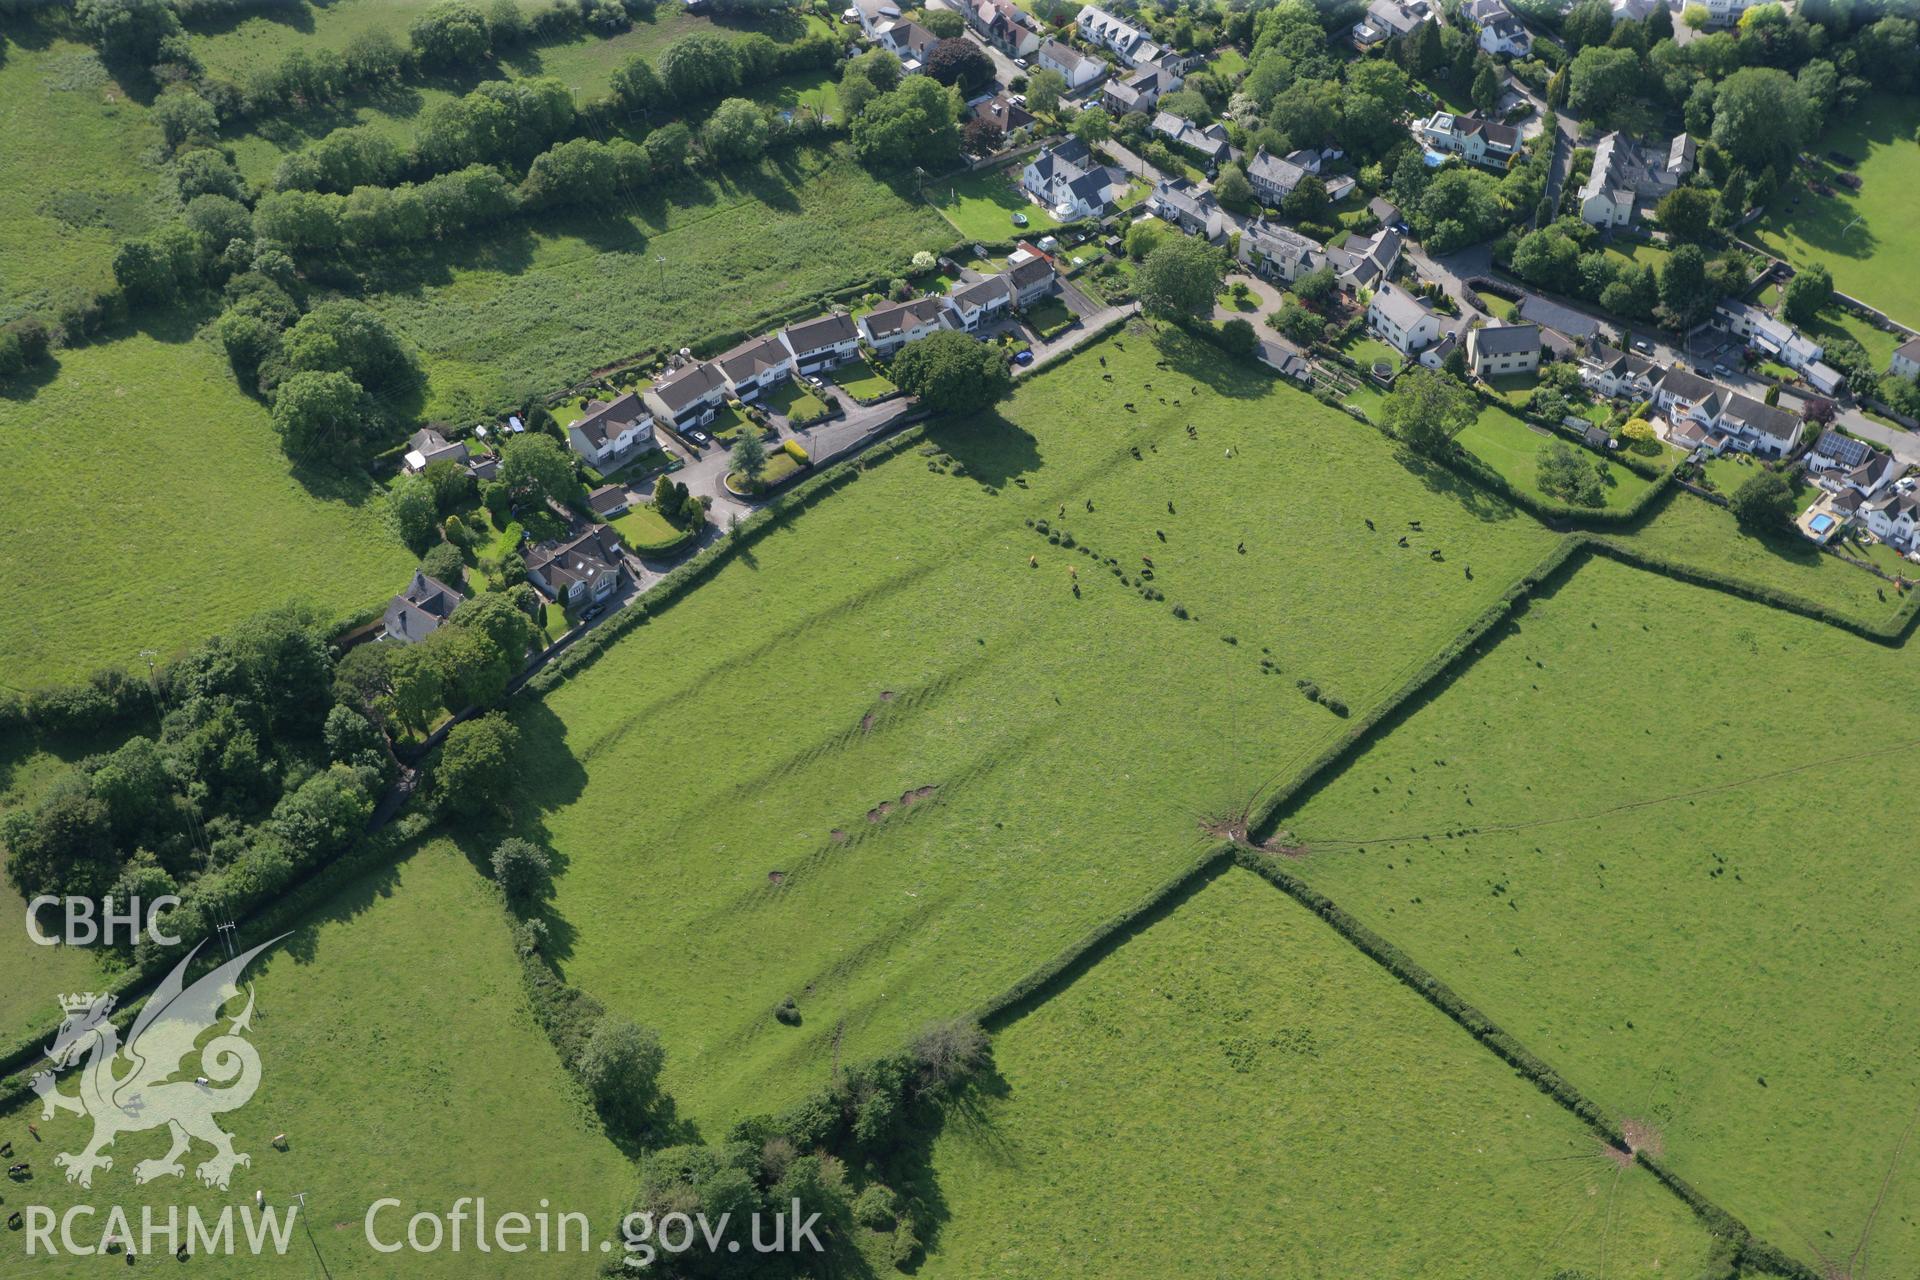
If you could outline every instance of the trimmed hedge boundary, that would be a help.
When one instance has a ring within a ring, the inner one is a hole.
[[[1596,525],[1624,525],[1636,521],[1652,502],[1665,493],[1674,480],[1673,469],[1660,472],[1646,491],[1629,506],[1614,509],[1580,507],[1543,498],[1519,489],[1479,458],[1456,446],[1449,455],[1431,459],[1470,482],[1491,491],[1542,520],[1550,522],[1574,522]]]

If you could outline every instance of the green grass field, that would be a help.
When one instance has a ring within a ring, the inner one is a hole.
[[[900,272],[917,250],[945,247],[951,234],[930,211],[869,175],[842,152],[786,152],[745,177],[693,179],[610,216],[554,218],[449,245],[397,253],[369,265],[365,275],[370,300],[421,349],[431,382],[428,416],[466,417],[519,401],[525,392],[564,385],[581,373],[645,349],[682,345],[729,331],[761,328],[766,317],[810,296]]]
[[[1771,251],[1800,265],[1822,262],[1830,269],[1837,288],[1909,324],[1920,321],[1913,299],[1920,294],[1920,228],[1911,216],[1911,194],[1920,182],[1920,144],[1915,143],[1915,127],[1920,124],[1920,100],[1875,94],[1855,111],[1836,119],[1825,135],[1807,149],[1823,160],[1819,167],[1798,169],[1764,219],[1754,226],[1754,239]],[[1831,182],[1836,170],[1825,164],[1826,152],[1835,149],[1859,162],[1854,172],[1863,183],[1857,194]],[[1835,194],[1823,196],[1805,190],[1804,180],[1811,175],[1828,182]]]
[[[179,334],[140,334],[60,352],[57,376],[33,394],[0,399],[0,538],[9,550],[0,560],[0,587],[14,602],[0,619],[0,680],[17,688],[69,681],[108,664],[139,669],[141,649],[154,649],[163,659],[252,612],[298,598],[342,616],[372,605],[402,586],[413,559],[391,532],[372,493],[318,499],[294,478],[264,408],[238,390],[224,358],[206,341]]]
[[[4,104],[5,145],[0,146],[0,321],[39,306],[70,289],[90,291],[112,283],[111,262],[116,243],[144,233],[164,218],[170,196],[157,161],[160,134],[143,107],[125,97],[88,46],[48,35],[28,23],[9,24],[0,69],[0,104]]]
[[[1041,234],[1062,225],[1048,210],[1029,200],[1019,184],[1021,169],[1017,166],[943,177],[931,182],[926,189],[926,200],[962,237],[976,241],[997,242],[1031,234]],[[1013,223],[1013,214],[1023,215],[1028,221],[1024,227]]]
[[[640,553],[654,552],[676,547],[686,540],[688,533],[675,527],[648,505],[636,505],[625,514],[612,521],[612,525],[629,547]]]
[[[1757,585],[1787,591],[1876,626],[1896,614],[1902,600],[1891,583],[1820,552],[1795,532],[1758,537],[1744,530],[1728,510],[1679,490],[1654,503],[1652,517],[1637,522],[1631,533],[1608,535],[1685,564],[1703,567]],[[1741,480],[1752,473],[1746,468],[1735,473]]]
[[[1231,869],[995,1038],[997,1078],[985,1097],[950,1112],[933,1154],[938,1189],[952,1214],[922,1275],[1021,1278],[1089,1274],[1150,1277],[1203,1274],[1457,1277],[1587,1275],[1659,1277],[1699,1275],[1709,1242],[1690,1212],[1647,1173],[1610,1160],[1595,1137],[1297,903],[1249,872]]]
[[[873,401],[898,390],[895,384],[874,368],[864,357],[833,371],[829,379],[849,395],[860,401]]]
[[[1162,353],[1137,333],[1103,343],[1020,385],[1002,415],[934,425],[931,438],[966,474],[912,451],[878,466],[745,554],[537,704],[522,707],[528,766],[517,815],[566,859],[555,902],[569,979],[662,1032],[670,1051],[669,1088],[703,1126],[775,1106],[824,1078],[831,1064],[889,1049],[923,1025],[995,995],[1110,914],[1143,897],[1204,845],[1203,819],[1232,813],[1338,735],[1348,722],[1302,695],[1294,681],[1310,678],[1360,712],[1380,699],[1554,544],[1535,522],[1437,472],[1409,473],[1377,433],[1184,339]],[[1164,599],[1149,602],[1091,556],[1050,544],[1024,522],[1053,520],[1133,576],[1151,556]],[[783,1028],[769,1010],[791,993],[806,1022]],[[1412,550],[1395,546],[1408,518],[1425,524]],[[721,731],[724,750],[690,747]]]
[[[1904,836],[1920,774],[1911,656],[1781,612],[1596,559],[1526,612],[1498,644],[1281,821],[1311,852],[1292,867],[1437,974],[1620,1119],[1646,1123],[1673,1169],[1781,1248],[1837,1275],[1905,1275],[1920,1264],[1920,1174],[1904,1139],[1920,1096],[1920,1001],[1907,977],[1920,961],[1920,903]],[[1871,733],[1839,706],[1831,672],[1874,692]]]
[[[385,1240],[404,1235],[407,1216],[422,1210],[444,1213],[460,1195],[485,1195],[492,1214],[539,1211],[541,1201],[591,1215],[598,1240],[612,1235],[632,1185],[631,1168],[607,1138],[530,1013],[502,911],[474,868],[447,842],[430,842],[396,868],[361,881],[249,970],[258,991],[251,1038],[262,1062],[260,1090],[245,1107],[220,1118],[253,1164],[236,1172],[226,1193],[200,1186],[192,1172],[210,1149],[196,1146],[184,1177],[135,1186],[132,1166],[166,1151],[165,1131],[126,1135],[115,1144],[113,1170],[97,1173],[91,1192],[66,1183],[51,1157],[84,1144],[90,1123],[71,1114],[40,1121],[38,1103],[0,1116],[0,1137],[33,1161],[34,1177],[7,1188],[7,1211],[29,1205],[120,1204],[138,1215],[139,1206],[199,1206],[203,1213],[254,1202],[256,1188],[276,1207],[304,1190],[317,1247],[332,1276],[476,1275],[471,1236],[463,1253],[382,1255],[366,1244],[362,1223],[373,1200],[392,1196],[403,1203],[378,1219]],[[297,1232],[285,1257],[193,1258],[197,1276],[306,1276],[319,1273],[310,1244]],[[8,1275],[95,1276],[108,1259],[25,1257],[23,1235],[7,1233]],[[576,1254],[528,1252],[514,1259],[515,1274],[577,1275],[595,1265]],[[104,1228],[104,1208],[91,1225],[96,1243]],[[289,1138],[285,1154],[269,1143],[280,1132]],[[36,1145],[25,1129],[37,1120],[43,1140]],[[172,1269],[172,1259],[142,1259]]]
[[[1564,438],[1534,428],[1506,411],[1486,405],[1475,422],[1456,437],[1456,442],[1521,490],[1550,501],[1566,501],[1544,493],[1538,483],[1538,457],[1541,450]],[[1567,442],[1577,458],[1585,462],[1600,462],[1605,467],[1604,506],[1595,510],[1630,508],[1650,488],[1652,482],[1625,467],[1609,464],[1586,450]]]

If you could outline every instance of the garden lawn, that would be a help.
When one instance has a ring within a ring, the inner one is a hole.
[[[1637,522],[1631,534],[1609,535],[1616,540],[1683,564],[1703,568],[1749,584],[1785,591],[1872,625],[1884,624],[1898,609],[1902,599],[1893,585],[1821,551],[1793,530],[1758,537],[1744,530],[1729,511],[1677,488],[1653,505],[1653,516]]]
[[[1030,201],[1019,184],[1019,169],[1008,167],[931,179],[925,187],[926,200],[966,239],[991,243],[1040,234],[1062,225],[1048,210]],[[1029,220],[1025,227],[1015,225],[1011,217],[1018,212]]]
[[[930,425],[931,457],[909,447],[769,534],[539,701],[519,704],[526,764],[515,815],[565,860],[555,902],[568,979],[664,1035],[669,1089],[705,1132],[777,1106],[826,1079],[833,1064],[890,1050],[925,1024],[987,1000],[1179,870],[1205,842],[1200,820],[1240,809],[1343,731],[1348,722],[1302,696],[1294,680],[1311,678],[1360,713],[1375,704],[1555,544],[1537,523],[1435,471],[1410,475],[1380,434],[1182,336],[1128,332],[1021,383],[1002,413]],[[1102,563],[1136,576],[1150,556],[1163,599],[1150,602]],[[1048,542],[1027,520],[1060,524],[1101,558]],[[725,756],[689,761],[688,741],[725,731]],[[782,1027],[769,1011],[792,994],[805,1023]],[[1395,546],[1408,518],[1425,523],[1413,550]],[[636,778],[673,780],[630,803]]]
[[[787,152],[725,179],[689,178],[668,191],[653,191],[618,215],[553,217],[430,249],[413,248],[381,258],[366,272],[367,299],[421,349],[430,379],[429,416],[473,417],[641,351],[691,345],[760,329],[808,298],[901,272],[917,250],[945,247],[952,234],[930,211],[871,176],[841,150]]]
[[[830,380],[842,390],[857,401],[870,402],[897,391],[896,385],[874,367],[863,357],[838,368],[831,373]]]
[[[8,23],[0,59],[0,113],[6,136],[0,148],[0,322],[41,307],[71,290],[90,292],[112,284],[111,259],[117,242],[143,234],[166,218],[172,195],[154,157],[161,136],[144,107],[126,97],[88,45],[50,36],[32,23]]]
[[[1537,429],[1499,408],[1484,405],[1476,421],[1454,438],[1456,442],[1523,491],[1549,501],[1566,503],[1566,499],[1545,493],[1538,484],[1538,454],[1555,443],[1565,443],[1577,459],[1589,464],[1600,463],[1604,468],[1604,505],[1593,510],[1616,510],[1630,507],[1650,488],[1652,482],[1625,467],[1611,463],[1557,435]]]
[[[78,1150],[91,1127],[81,1116],[40,1119],[37,1101],[0,1116],[0,1138],[33,1158],[34,1179],[8,1187],[8,1206],[100,1204],[100,1218],[78,1221],[76,1234],[99,1241],[108,1203],[126,1207],[139,1230],[139,1207],[199,1206],[203,1215],[253,1202],[256,1188],[277,1208],[306,1191],[313,1235],[331,1276],[465,1276],[475,1274],[471,1233],[462,1252],[378,1254],[368,1244],[361,1224],[376,1198],[400,1199],[377,1219],[384,1239],[404,1238],[407,1218],[421,1209],[444,1214],[459,1196],[486,1196],[491,1217],[514,1209],[536,1214],[542,1205],[588,1213],[598,1239],[612,1238],[635,1180],[531,1014],[502,908],[476,870],[450,843],[435,840],[396,867],[361,880],[249,969],[258,998],[249,1038],[262,1060],[260,1090],[245,1107],[219,1117],[252,1164],[235,1172],[228,1192],[202,1187],[193,1172],[210,1150],[199,1143],[185,1160],[186,1176],[134,1185],[134,1163],[166,1153],[165,1130],[121,1136],[113,1149],[114,1169],[96,1174],[91,1192],[66,1183],[52,1163],[54,1152]],[[313,1248],[296,1229],[285,1256],[193,1257],[196,1276],[315,1275]],[[41,1258],[9,1263],[9,1276],[98,1276],[104,1258]],[[579,1254],[528,1252],[514,1259],[515,1274],[578,1275],[586,1262]],[[290,1150],[275,1151],[271,1138],[285,1132]],[[25,1128],[36,1120],[44,1142],[36,1145]],[[8,1234],[7,1253],[21,1250],[21,1235]]]
[[[1829,268],[1837,288],[1911,325],[1920,321],[1915,302],[1920,295],[1920,225],[1911,215],[1912,193],[1920,187],[1920,147],[1914,140],[1916,125],[1920,125],[1920,99],[1882,94],[1869,97],[1857,110],[1843,115],[1807,151],[1824,159],[1828,151],[1837,150],[1859,162],[1854,172],[1862,181],[1861,191],[1854,193],[1831,181],[1837,171],[1822,164],[1817,170],[1797,169],[1763,220],[1753,227],[1754,238],[1770,251],[1803,266],[1819,261]],[[1805,189],[1804,180],[1812,171],[1827,182],[1835,194],[1821,197]]]
[[[950,1216],[921,1275],[1040,1279],[1076,1274],[1094,1257],[1103,1276],[1152,1278],[1189,1274],[1197,1257],[1210,1275],[1487,1277],[1573,1275],[1661,1277],[1701,1274],[1710,1241],[1690,1211],[1643,1170],[1616,1164],[1589,1131],[1291,898],[1246,870],[1230,869],[994,1038],[995,1087],[951,1112],[933,1150],[934,1175]]]
[[[689,532],[676,527],[648,505],[637,505],[610,523],[612,527],[633,551],[640,554],[655,553],[677,547],[687,540]]]
[[[403,586],[414,559],[392,533],[372,485],[319,478],[316,485],[336,484],[340,496],[318,497],[295,479],[264,408],[239,391],[225,359],[205,339],[138,334],[60,352],[57,376],[31,396],[0,399],[0,545],[0,589],[14,602],[0,619],[0,677],[16,687],[69,682],[109,664],[140,670],[143,648],[168,657],[247,615],[298,598],[337,618],[369,608]]]
[[[1673,1170],[1788,1254],[1835,1274],[1906,1276],[1920,1266],[1920,1166],[1902,1146],[1920,1098],[1920,892],[1909,857],[1912,797],[1920,786],[1920,696],[1910,677],[1912,654],[1756,604],[1596,558],[1530,610],[1466,671],[1281,820],[1310,851],[1293,869],[1427,967],[1621,1121],[1643,1121]],[[1836,709],[1830,672],[1874,693],[1872,734]]]

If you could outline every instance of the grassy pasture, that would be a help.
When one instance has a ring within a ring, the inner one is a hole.
[[[1803,266],[1819,261],[1829,267],[1837,288],[1909,324],[1916,323],[1914,299],[1920,295],[1920,229],[1911,215],[1911,195],[1920,183],[1920,145],[1915,142],[1915,126],[1920,123],[1920,101],[1883,94],[1870,97],[1858,110],[1835,119],[1825,135],[1808,149],[1821,163],[1798,169],[1763,220],[1753,226],[1754,238],[1768,250]],[[1831,181],[1839,170],[1827,164],[1825,155],[1834,149],[1855,159],[1862,186],[1857,194]],[[1802,181],[1810,176],[1826,181],[1835,194],[1822,196],[1806,190]]]
[[[1021,383],[1004,414],[933,426],[932,440],[966,475],[909,449],[765,539],[539,703],[520,708],[528,765],[515,809],[565,859],[554,906],[568,979],[663,1032],[670,1085],[686,1114],[708,1127],[781,1104],[845,1061],[892,1047],[927,1023],[985,1000],[1166,879],[1204,846],[1203,818],[1231,813],[1338,735],[1347,723],[1294,687],[1309,678],[1359,712],[1380,699],[1554,543],[1536,523],[1438,473],[1409,474],[1379,435],[1260,373],[1176,338],[1164,357],[1144,334],[1128,334]],[[1050,544],[1024,521],[1053,520],[1134,575],[1151,556],[1164,599],[1150,603],[1091,556]],[[776,1024],[769,1011],[791,993],[806,1019],[798,1029]],[[1408,518],[1424,521],[1409,550],[1395,545]]]
[[[1677,489],[1653,506],[1654,515],[1637,522],[1630,534],[1614,535],[1620,540],[1685,564],[1703,567],[1746,582],[1788,591],[1876,625],[1896,613],[1902,600],[1892,584],[1820,551],[1796,534],[1756,536],[1744,530],[1728,510]],[[1716,482],[1743,480],[1753,474],[1751,468],[1735,468],[1730,476],[1716,474]]]
[[[1061,225],[1051,212],[1028,199],[1019,185],[1021,167],[1015,166],[944,177],[929,183],[925,199],[963,237],[976,241],[997,242],[1031,234],[1040,235]],[[1017,226],[1011,219],[1016,212],[1028,218],[1027,226]]]
[[[171,194],[159,168],[160,133],[143,106],[125,96],[87,45],[48,35],[32,24],[9,24],[0,69],[0,118],[5,124],[5,142],[0,147],[0,321],[34,308],[70,288],[89,291],[111,283],[113,246],[162,222]]]
[[[1154,1277],[1189,1274],[1197,1257],[1213,1275],[1459,1276],[1696,1276],[1709,1246],[1693,1215],[1644,1171],[1615,1163],[1588,1131],[1290,898],[1249,873],[1230,869],[995,1037],[996,1086],[974,1105],[951,1111],[934,1149],[933,1170],[951,1216],[922,1275],[1021,1278],[1079,1274],[1096,1257],[1100,1275]]]
[[[1598,457],[1559,436],[1538,430],[1503,410],[1489,406],[1483,408],[1477,420],[1456,438],[1457,442],[1519,489],[1550,501],[1566,501],[1543,492],[1538,483],[1538,457],[1541,450],[1556,442],[1565,442],[1584,463],[1603,462],[1609,482],[1604,486],[1604,506],[1595,510],[1630,508],[1651,486],[1651,481],[1624,467],[1606,464]]]
[[[568,382],[584,371],[650,347],[678,344],[726,329],[753,329],[763,317],[806,297],[902,271],[915,250],[945,247],[952,235],[929,210],[878,181],[838,151],[784,153],[745,175],[688,179],[668,192],[651,191],[612,214],[556,217],[447,245],[412,248],[377,259],[363,273],[369,300],[421,349],[432,384],[428,416],[464,417]]]
[[[249,613],[297,598],[342,615],[370,605],[400,587],[413,560],[387,526],[381,504],[370,492],[318,498],[293,477],[263,407],[238,390],[225,360],[210,343],[178,333],[139,334],[60,352],[57,376],[33,393],[0,400],[0,543],[0,587],[13,603],[0,620],[0,677],[17,688],[69,681],[108,664],[138,668],[145,647],[168,656]]]
[[[1902,1138],[1920,1097],[1920,1010],[1909,976],[1920,961],[1920,901],[1905,837],[1920,770],[1911,656],[1775,610],[1595,559],[1536,604],[1459,678],[1386,734],[1280,822],[1312,850],[1295,869],[1456,988],[1619,1119],[1645,1122],[1675,1170],[1778,1246],[1838,1275],[1906,1275],[1920,1263],[1920,1175]],[[1874,690],[1871,731],[1840,707],[1832,674],[1842,672],[1849,686]]]
[[[40,1121],[38,1103],[0,1116],[0,1136],[33,1159],[34,1179],[8,1187],[8,1211],[27,1205],[120,1204],[137,1215],[140,1206],[199,1206],[204,1214],[252,1202],[257,1187],[272,1206],[306,1190],[317,1245],[332,1276],[476,1275],[471,1235],[464,1252],[377,1254],[366,1242],[361,1223],[374,1199],[391,1196],[404,1203],[378,1220],[387,1240],[404,1233],[406,1218],[421,1209],[444,1213],[458,1195],[486,1195],[491,1213],[539,1211],[540,1201],[589,1214],[597,1232],[611,1235],[631,1188],[630,1167],[606,1137],[529,1010],[501,910],[475,870],[449,843],[432,841],[394,869],[362,880],[252,967],[258,1000],[251,1038],[262,1060],[261,1086],[251,1102],[221,1119],[253,1164],[236,1171],[227,1192],[201,1187],[192,1173],[209,1149],[196,1146],[184,1177],[134,1185],[133,1164],[165,1153],[165,1131],[125,1135],[114,1146],[114,1169],[96,1174],[91,1192],[66,1183],[51,1156],[84,1143],[90,1122],[68,1114]],[[319,1272],[308,1242],[297,1232],[285,1257],[193,1258],[195,1275],[305,1277]],[[22,1235],[7,1233],[8,1275],[99,1275],[107,1259],[25,1257]],[[513,1274],[576,1275],[594,1265],[575,1254],[528,1252],[512,1260]],[[274,1151],[272,1136],[287,1133],[290,1151]],[[35,1119],[45,1141],[36,1145],[25,1130]],[[56,988],[37,992],[51,1008]]]

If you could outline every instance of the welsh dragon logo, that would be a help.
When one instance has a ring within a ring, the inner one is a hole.
[[[237,956],[185,988],[182,978],[201,946],[196,945],[153,993],[131,1027],[123,1046],[110,1017],[116,998],[90,993],[60,999],[66,1016],[47,1055],[52,1067],[33,1076],[30,1084],[42,1100],[43,1120],[65,1110],[94,1119],[94,1135],[83,1151],[55,1155],[68,1180],[90,1189],[95,1170],[112,1170],[112,1158],[102,1153],[122,1134],[167,1126],[173,1143],[165,1157],[141,1161],[133,1168],[136,1184],[185,1173],[180,1160],[197,1138],[215,1151],[195,1172],[202,1183],[225,1190],[235,1167],[252,1164],[249,1155],[235,1151],[232,1138],[214,1118],[244,1106],[258,1089],[262,1069],[257,1051],[242,1035],[249,1030],[255,1000],[249,983],[247,1005],[221,1032],[199,1049],[200,1076],[174,1080],[201,1037],[221,1021],[221,1010],[239,992],[238,977],[253,958],[280,939],[276,938]],[[56,1074],[82,1062],[78,1097],[67,1096],[56,1088]]]

